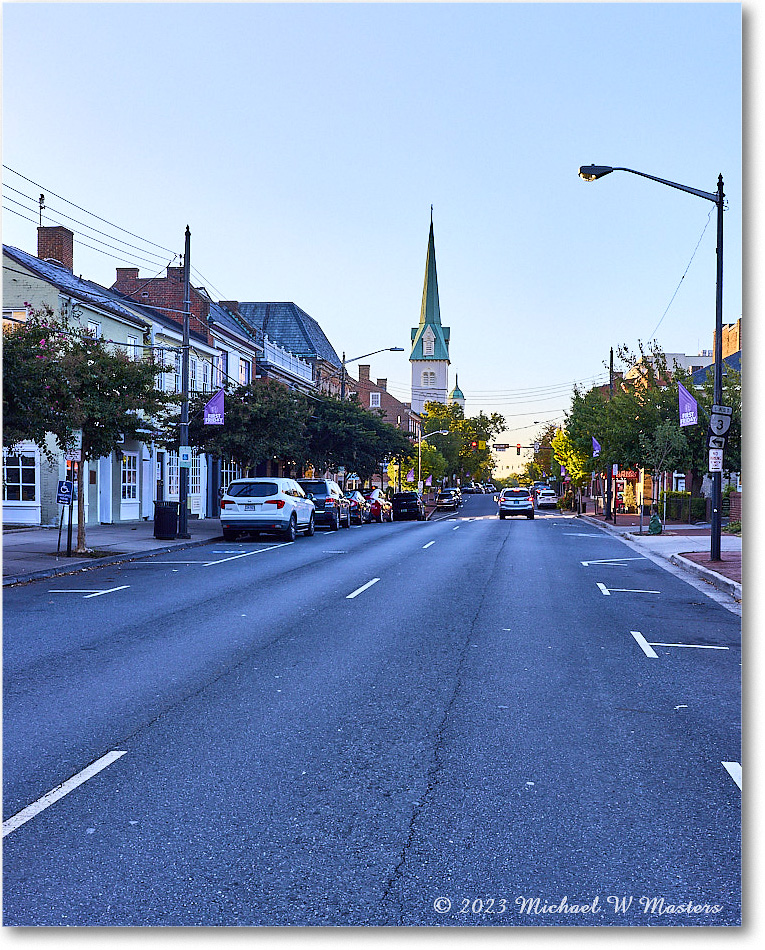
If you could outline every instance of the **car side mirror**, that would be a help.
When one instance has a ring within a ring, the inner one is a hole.
[[[495,495],[494,498],[495,503],[498,503],[499,499],[499,496],[497,495]]]

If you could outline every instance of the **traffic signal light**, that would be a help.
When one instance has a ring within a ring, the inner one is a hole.
[[[521,453],[521,444],[519,443],[516,445],[517,455],[520,455]]]
[[[477,449],[478,445],[477,441],[472,441],[471,444],[471,449],[473,450]]]

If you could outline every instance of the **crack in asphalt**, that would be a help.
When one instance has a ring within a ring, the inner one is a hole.
[[[466,637],[459,652],[454,677],[454,685],[451,695],[445,705],[441,720],[435,732],[431,762],[426,773],[426,787],[419,800],[415,805],[410,818],[407,836],[401,850],[400,858],[390,874],[379,903],[381,908],[391,899],[391,891],[401,880],[408,855],[415,836],[415,826],[422,815],[438,783],[438,776],[443,768],[442,752],[444,743],[444,733],[462,685],[462,673],[475,626],[484,604],[500,557],[510,537],[508,532],[497,551],[491,570],[488,575]],[[402,926],[403,906],[399,905],[396,911],[396,926]]]

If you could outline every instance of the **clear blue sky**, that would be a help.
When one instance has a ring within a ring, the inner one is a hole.
[[[570,400],[565,384],[604,376],[609,347],[650,339],[679,284],[709,219],[692,264],[655,337],[666,351],[692,353],[712,346],[715,305],[715,205],[623,172],[588,185],[576,175],[580,164],[618,164],[711,192],[722,172],[726,190],[724,321],[741,316],[741,6],[736,3],[515,4],[9,4],[4,4],[4,163],[42,187],[4,171],[5,197],[4,206],[26,215],[3,212],[3,242],[35,252],[37,215],[8,200],[34,206],[42,189],[50,207],[118,235],[52,196],[52,192],[164,248],[181,251],[186,223],[192,228],[192,264],[215,299],[293,300],[318,320],[338,353],[353,357],[381,347],[402,345],[408,351],[371,358],[373,377],[387,377],[393,394],[408,400],[410,330],[419,320],[431,202],[434,221],[442,322],[451,327],[451,384],[457,371],[469,413],[499,411],[508,417],[508,442],[533,440],[534,421],[561,417]],[[122,262],[83,247],[75,234],[75,272],[109,286],[116,267],[137,261],[133,250]],[[170,257],[164,259],[141,264],[141,275],[152,276]],[[51,218],[84,231],[52,211]]]

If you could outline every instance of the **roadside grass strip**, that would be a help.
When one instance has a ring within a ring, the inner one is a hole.
[[[373,578],[373,579],[360,587],[350,594],[346,596],[346,599],[352,599],[356,597],[368,589],[380,580],[380,578]]]
[[[125,755],[127,751],[111,751],[103,756],[81,771],[47,793],[33,803],[27,806],[15,815],[3,822],[2,838],[30,820],[94,776],[118,759]]]
[[[736,762],[722,762],[723,766],[741,791],[742,788],[742,767],[740,763]]]

